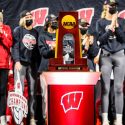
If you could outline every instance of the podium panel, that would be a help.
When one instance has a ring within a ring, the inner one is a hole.
[[[90,73],[92,72],[44,72],[43,74],[45,77],[46,81],[48,85],[48,125],[95,125],[95,114],[94,116],[95,111],[94,92],[94,84],[95,86],[97,82],[100,75],[100,73],[94,72]]]

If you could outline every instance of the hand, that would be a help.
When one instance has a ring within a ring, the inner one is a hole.
[[[91,40],[89,35],[87,39],[86,38],[85,46],[85,50],[88,50],[90,45],[90,42]]]
[[[55,50],[56,45],[55,42],[53,42],[51,48],[52,46],[52,50]]]
[[[90,36],[90,41],[89,39],[90,43],[88,44],[92,45],[94,42],[94,36]]]
[[[0,26],[0,34],[4,33],[3,32],[2,28]]]
[[[112,15],[112,21],[111,25],[114,27],[116,27],[116,24],[118,16],[118,12],[116,12],[116,13]]]
[[[99,55],[97,55],[94,59],[94,63],[97,64],[99,63]]]
[[[115,25],[116,28],[119,27],[118,20],[116,20],[116,27]]]
[[[4,23],[0,22],[0,33],[3,33],[3,24]]]
[[[114,24],[113,26],[112,24],[108,26],[108,29],[112,31],[113,33],[115,31]]]
[[[90,37],[86,36],[83,38],[82,45],[84,46],[88,40],[89,38]]]
[[[15,63],[15,69],[19,71],[21,70],[22,66],[20,62],[19,61]]]

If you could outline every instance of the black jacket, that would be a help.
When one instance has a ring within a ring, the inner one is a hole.
[[[35,29],[29,30],[28,30],[24,28],[19,26],[20,27],[17,27],[14,29],[13,36],[14,43],[12,49],[12,55],[14,62],[20,61],[21,63],[30,64],[33,60],[34,62],[34,58],[36,58],[37,52],[36,54],[37,46],[38,33]]]
[[[99,39],[98,39],[100,43],[100,47],[103,49],[107,50],[108,52],[113,53],[119,51],[123,49],[125,49],[125,23],[123,19],[119,18],[118,17],[118,21],[119,27],[115,29],[115,30],[114,34],[111,30],[107,29],[108,25],[112,24],[111,23],[111,21],[109,20],[104,19],[100,19],[98,20],[96,25],[96,29],[99,34]]]
[[[56,34],[55,33],[51,33],[44,31],[46,32],[44,32],[39,36],[38,43],[39,51],[41,56],[41,60],[40,65],[38,71],[40,74],[43,70],[44,71],[48,70],[49,60],[50,58],[54,58],[55,54],[55,51],[53,50],[51,50],[51,45],[54,44],[55,44],[56,38]]]

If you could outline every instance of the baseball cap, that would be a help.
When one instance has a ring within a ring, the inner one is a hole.
[[[81,27],[85,27],[89,25],[89,24],[86,19],[82,18],[83,19],[79,19],[79,26]]]
[[[116,0],[107,0],[103,3],[105,4],[112,5],[118,5],[118,1]]]
[[[28,12],[29,13],[31,14],[31,12],[27,10],[25,10],[20,13],[20,18],[22,18],[26,16]]]
[[[47,24],[56,20],[58,20],[58,17],[53,14],[51,14],[47,16],[45,20],[45,24]]]

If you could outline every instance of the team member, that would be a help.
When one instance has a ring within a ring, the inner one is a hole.
[[[125,67],[124,61],[125,61],[124,51],[125,47],[125,35],[123,27],[124,27],[123,24],[124,24],[122,19],[118,18],[118,14],[117,7],[118,3],[116,1],[112,0],[113,1],[108,0],[106,1],[105,2],[105,14],[104,18],[98,20],[97,23],[97,31],[99,34],[99,38],[100,46],[102,50],[100,57],[100,67],[102,75],[102,118],[102,125],[109,125],[108,118],[108,113],[109,99],[110,81],[111,72],[113,69],[114,77],[114,87],[115,99],[116,117],[116,122],[113,124],[118,125],[123,125],[122,122],[123,103],[123,84],[125,71],[123,67]]]
[[[41,56],[41,61],[38,72],[40,73],[40,81],[42,96],[42,105],[43,117],[46,123],[47,114],[46,116],[47,109],[46,105],[47,107],[46,100],[47,102],[46,94],[47,94],[46,92],[47,88],[46,84],[45,79],[42,73],[44,73],[42,72],[48,70],[49,60],[50,58],[54,58],[55,54],[55,46],[56,34],[56,30],[58,27],[57,21],[57,17],[55,15],[51,14],[47,16],[45,20],[45,27],[44,25],[45,30],[39,37],[39,41],[38,43],[39,49]]]
[[[83,18],[79,20],[80,36],[81,36],[82,52],[82,56],[83,58],[87,58],[87,63],[89,70],[90,71],[94,71],[96,70],[95,67],[94,59],[97,55],[99,50],[98,46],[96,44],[97,37],[97,33],[93,31],[90,27],[89,23],[84,19]]]
[[[13,36],[14,34],[14,43],[12,51],[12,54],[15,65],[14,66],[14,80],[15,84],[17,80],[17,73],[19,72],[20,77],[22,85],[23,90],[24,92],[24,82],[25,78],[27,78],[29,93],[29,102],[28,100],[29,105],[30,121],[30,125],[36,125],[35,120],[35,93],[37,73],[35,58],[37,58],[36,50],[37,44],[38,34],[36,30],[32,27],[33,19],[32,15],[30,11],[24,10],[24,11],[20,13],[20,26],[15,28],[14,31]]]
[[[6,101],[7,103],[6,96],[6,92],[8,80],[9,63],[10,55],[10,49],[12,45],[12,36],[10,27],[4,24],[3,23],[3,14],[1,9],[0,12],[0,53],[1,51],[0,60],[0,115],[1,125],[6,125],[6,116],[5,118],[6,110]]]

